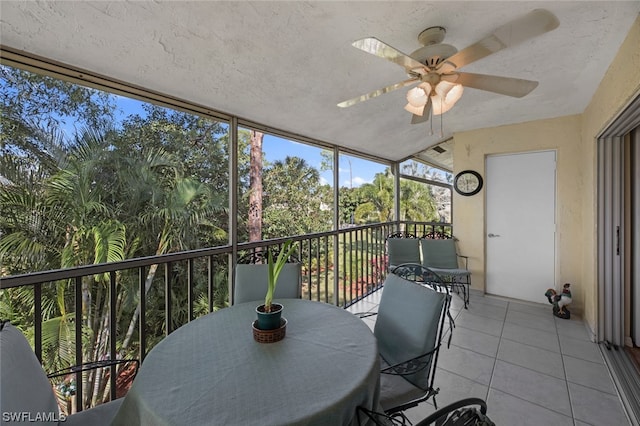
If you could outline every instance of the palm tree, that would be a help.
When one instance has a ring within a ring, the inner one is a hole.
[[[394,204],[393,178],[388,167],[384,173],[377,173],[372,183],[363,184],[360,188],[361,198],[366,201],[357,207],[354,214],[357,223],[387,222],[393,219],[393,202]]]
[[[394,203],[393,178],[388,167],[384,173],[376,174],[373,182],[362,185],[359,189],[359,198],[366,201],[362,202],[356,207],[354,215],[357,223],[385,222],[393,220]],[[400,183],[400,220],[421,221],[429,221],[437,219],[437,213],[434,198],[428,186],[421,183],[403,179]]]
[[[57,148],[50,170],[21,163],[19,157],[3,160],[1,173],[7,181],[0,187],[0,231],[0,254],[10,261],[6,272],[42,270],[116,261],[139,254],[142,248],[154,246],[154,255],[196,247],[199,233],[225,234],[212,219],[212,213],[220,210],[218,202],[208,186],[192,178],[183,176],[178,161],[161,149],[126,150],[116,148],[114,131],[85,129],[68,147],[58,141],[46,141]],[[45,315],[43,325],[43,357],[48,370],[66,367],[75,362],[74,322],[72,282],[57,282],[55,290],[45,292]],[[108,355],[109,330],[108,277],[99,275],[82,280],[82,294],[83,360],[102,359]],[[134,288],[121,282],[126,276],[118,273],[119,291],[116,322],[121,323],[128,317],[129,330],[135,327],[140,311],[130,302],[136,299],[127,293]],[[22,306],[34,307],[32,292],[23,288],[2,293],[1,311],[13,315]],[[85,406],[100,400],[109,390],[104,384],[104,375],[90,376],[83,389],[93,389],[86,394]],[[132,334],[128,332],[120,349],[123,354],[128,351]],[[146,284],[148,291],[158,266],[149,269]],[[24,314],[20,321],[27,327],[33,321]]]

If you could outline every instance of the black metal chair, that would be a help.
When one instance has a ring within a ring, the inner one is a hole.
[[[487,416],[487,406],[485,400],[478,398],[466,398],[448,405],[436,411],[415,425],[416,426],[496,426]],[[480,409],[474,407],[476,404]]]
[[[466,398],[448,405],[436,411],[413,426],[496,426],[487,416],[487,406],[484,400],[477,398]],[[359,407],[358,410],[358,416],[359,424],[363,425],[367,423],[384,426],[406,426],[412,424],[405,418],[400,418],[388,415],[384,413],[375,412]],[[474,407],[477,405],[479,409]]]
[[[397,232],[388,235],[386,239],[389,269],[390,271],[398,265],[406,263],[420,263],[421,259],[420,252],[420,245],[419,241],[414,234],[403,232]]]
[[[455,243],[455,239],[427,239],[420,239],[420,244],[422,255],[422,265],[430,269],[440,275],[453,290],[462,290],[465,309],[468,308],[471,279],[471,273],[468,268],[468,257],[458,254]],[[458,263],[461,258],[463,266]]]
[[[448,292],[448,283],[438,274],[431,269],[426,267],[421,264],[411,263],[407,263],[396,266],[391,272],[392,274],[397,275],[405,279],[422,285],[426,285],[437,290]],[[455,322],[450,312],[450,303],[447,307],[446,314],[449,320],[450,330],[455,329]],[[450,345],[453,334],[449,334],[449,338],[447,344]]]
[[[55,372],[47,376],[31,347],[22,332],[7,321],[1,321],[0,326],[0,357],[2,364],[0,371],[0,405],[2,413],[30,413],[31,418],[38,416],[47,416],[60,420],[58,404],[49,378],[62,376],[78,372],[130,362],[135,364],[134,376],[139,364],[139,360],[110,360],[88,363]],[[108,425],[114,417],[122,402],[123,398],[114,400],[66,417],[65,424]]]
[[[437,362],[444,331],[444,323],[447,316],[451,297],[446,287],[436,282],[435,276],[427,282],[420,285],[390,273],[385,280],[373,334],[377,337],[381,361],[380,394],[379,403],[385,415],[399,419],[406,419],[403,412],[431,398],[435,398],[439,390],[434,387],[434,382]]]

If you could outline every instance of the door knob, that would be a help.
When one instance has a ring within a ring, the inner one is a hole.
[[[489,233],[488,236],[490,238],[500,237],[500,235],[491,233]]]

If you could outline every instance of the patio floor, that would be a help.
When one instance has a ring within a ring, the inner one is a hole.
[[[589,340],[584,323],[578,317],[567,320],[556,318],[552,315],[551,305],[515,301],[476,294],[472,291],[468,310],[464,310],[461,298],[454,294],[451,311],[456,321],[450,349],[444,345],[441,350],[434,384],[441,389],[436,399],[439,408],[465,397],[479,397],[487,401],[489,417],[498,425],[571,425],[580,426],[625,425],[630,424],[598,346]],[[375,311],[381,295],[381,290],[348,309],[353,312]],[[407,416],[415,423],[435,410],[431,400],[407,412]],[[372,329],[375,323],[375,315],[363,319]]]

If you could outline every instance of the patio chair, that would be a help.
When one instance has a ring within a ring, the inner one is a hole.
[[[254,253],[240,260],[235,269],[235,280],[233,304],[264,300],[268,285],[268,266],[265,260],[261,254]],[[301,298],[302,292],[302,274],[301,265],[295,258],[291,257],[289,263],[285,264],[279,276],[274,294],[274,299],[295,298]]]
[[[479,398],[466,398],[450,404],[434,412],[417,423],[413,426],[496,426],[486,415],[487,407],[485,401]],[[407,423],[401,419],[378,412],[371,411],[360,407],[358,409],[358,415],[359,425],[367,424],[366,420],[376,425],[387,426],[406,426]],[[479,409],[474,407],[477,405]]]
[[[442,277],[445,281],[452,289],[457,291],[462,290],[465,309],[468,309],[470,288],[470,277],[471,273],[468,269],[468,257],[460,255],[457,252],[454,239],[421,239],[420,242],[422,253],[422,265],[428,268]],[[464,267],[460,267],[458,259],[462,259],[464,263]]]
[[[418,284],[425,285],[448,294],[448,287],[445,280],[432,270],[420,264],[411,264],[402,264],[395,267],[391,272],[391,273],[400,277],[406,280],[414,282]],[[450,303],[446,310],[447,318],[449,319],[450,331],[455,327],[455,322],[450,312]],[[449,334],[448,346],[451,342],[452,334]]]
[[[415,235],[406,233],[396,233],[388,235],[387,239],[387,248],[389,269],[390,271],[398,265],[409,263],[420,263],[420,248],[419,241]]]
[[[71,373],[128,362],[135,362],[137,373],[138,360],[117,360],[84,364],[47,376],[31,347],[22,332],[7,321],[0,322],[0,357],[1,361],[0,372],[0,412],[23,416],[28,412],[31,419],[44,416],[53,421],[41,423],[57,424],[58,420],[62,421],[57,401],[49,378]],[[110,425],[124,398],[114,400],[66,417],[64,425]],[[12,420],[7,423],[12,425]],[[17,419],[16,424],[21,420]]]
[[[433,397],[435,406],[435,396],[439,390],[433,387],[440,345],[443,337],[444,325],[451,297],[445,287],[440,288],[434,281],[421,286],[390,273],[385,280],[374,331],[378,343],[381,360],[380,395],[379,403],[386,415],[404,418],[403,411],[415,406]]]

